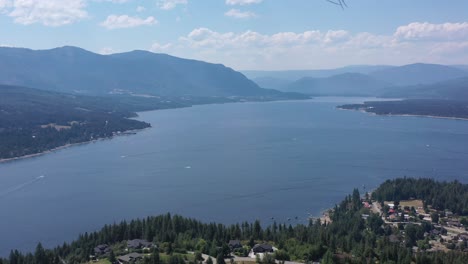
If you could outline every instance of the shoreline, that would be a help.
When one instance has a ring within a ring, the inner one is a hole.
[[[77,143],[68,144],[60,146],[37,153],[31,154],[26,155],[17,157],[0,159],[0,164],[36,157],[48,154],[67,148],[84,144],[87,144],[106,139],[110,139],[116,136],[124,135],[130,133],[135,133],[152,127],[151,126],[146,128],[123,131],[121,134],[116,134],[109,137],[105,137]],[[140,120],[139,113],[143,113],[148,112],[164,110],[171,110],[187,108],[199,106],[235,103],[247,103],[251,102],[255,103],[262,102],[271,102],[294,101],[305,101],[313,98],[309,98],[305,99],[284,99],[278,100],[256,101],[244,101],[222,102],[196,104],[178,107],[173,108],[169,108],[148,110],[144,110],[136,112],[136,116],[129,119]]]
[[[60,146],[40,152],[17,157],[2,159],[0,159],[0,164],[2,164],[21,160],[31,158],[38,157],[44,155],[50,154],[64,149],[76,146],[93,143],[104,140],[111,139],[114,137],[128,135],[132,135],[129,133],[136,133],[152,127],[147,127],[149,128],[137,129],[136,129],[124,131],[122,133],[113,135],[109,137],[104,137],[91,140],[77,143],[71,143]]]
[[[337,106],[337,109],[347,111],[355,111],[368,114],[370,115],[379,116],[387,116],[391,117],[393,116],[410,117],[429,118],[444,119],[455,120],[468,121],[468,117],[466,118],[459,117],[441,116],[428,115],[408,114],[378,114],[374,112],[366,111],[367,110],[361,108],[357,109],[348,109]]]

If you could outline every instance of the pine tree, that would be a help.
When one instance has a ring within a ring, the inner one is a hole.
[[[220,255],[219,253],[217,257],[216,261],[217,259],[217,264],[226,264],[224,258],[223,254],[221,252]]]
[[[38,244],[35,251],[34,256],[34,260],[35,264],[48,264],[48,262],[46,256],[45,251],[41,243],[38,243]]]
[[[161,262],[158,248],[155,247],[153,250],[151,258],[151,264],[160,264]]]
[[[111,250],[109,254],[109,260],[112,264],[113,263],[117,262],[117,260],[113,250]]]

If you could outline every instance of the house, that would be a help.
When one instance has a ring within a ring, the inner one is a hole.
[[[233,250],[238,248],[242,248],[242,245],[240,241],[238,240],[230,240],[228,244],[228,245],[232,251]]]
[[[458,227],[462,227],[463,225],[457,220],[451,220],[453,221],[448,221],[447,224],[449,226]]]
[[[389,241],[392,243],[400,243],[400,239],[395,235],[393,234],[389,236]]]
[[[270,253],[274,252],[273,247],[271,245],[267,244],[257,244],[252,248],[252,252],[255,254],[260,253]]]
[[[272,253],[277,250],[277,249],[272,246],[273,245],[265,244],[256,244],[252,249],[249,254],[250,259],[251,258],[256,258],[258,255],[262,260],[263,258],[265,256],[263,255]]]
[[[390,221],[392,221],[396,220],[396,216],[393,214],[387,217]]]
[[[438,229],[434,229],[430,231],[430,234],[434,236],[438,236],[441,235],[441,231],[437,230]]]
[[[99,256],[100,255],[104,255],[110,252],[111,251],[110,247],[106,244],[102,244],[97,246],[94,248],[95,255]]]
[[[153,244],[152,243],[145,240],[139,239],[133,239],[135,240],[131,240],[127,241],[127,247],[130,249],[138,249],[149,248],[153,246]]]
[[[468,241],[468,233],[463,233],[459,235],[459,240],[464,241]]]
[[[135,253],[131,253],[126,255],[118,257],[119,264],[120,263],[125,264],[130,263],[134,263],[140,260],[142,260],[144,255],[143,254]]]

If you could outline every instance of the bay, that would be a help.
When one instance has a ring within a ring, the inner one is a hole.
[[[11,249],[33,250],[39,240],[48,248],[76,238],[78,234],[96,230],[104,225],[123,220],[171,212],[211,222],[233,223],[258,219],[266,226],[274,221],[294,224],[307,222],[308,216],[319,216],[322,211],[340,201],[356,187],[362,192],[371,190],[387,179],[398,177],[429,177],[441,180],[457,180],[468,183],[468,122],[460,120],[390,116],[377,116],[359,112],[335,109],[338,104],[363,102],[367,98],[319,98],[314,100],[261,103],[243,103],[200,106],[140,113],[139,119],[149,122],[154,126],[138,133],[71,147],[41,156],[0,164],[0,255],[6,256]]]

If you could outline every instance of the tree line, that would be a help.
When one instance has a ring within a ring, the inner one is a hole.
[[[354,189],[353,194],[348,196],[330,211],[331,223],[323,223],[318,220],[312,220],[306,225],[301,224],[294,226],[276,222],[264,228],[259,221],[247,222],[231,225],[225,225],[217,223],[206,223],[190,218],[168,214],[112,224],[104,226],[100,231],[82,234],[73,242],[64,244],[53,249],[44,249],[40,243],[34,253],[22,253],[13,250],[9,257],[0,261],[0,263],[17,264],[67,263],[83,263],[89,260],[95,246],[102,244],[119,245],[125,248],[125,241],[137,238],[155,242],[159,251],[172,257],[157,260],[162,263],[172,264],[187,263],[177,254],[190,251],[207,254],[215,258],[228,255],[230,251],[226,243],[233,238],[243,241],[244,248],[249,249],[257,243],[270,243],[279,249],[274,258],[281,260],[292,260],[304,262],[321,261],[321,263],[395,263],[423,263],[427,264],[436,263],[468,263],[468,254],[454,251],[448,252],[429,252],[421,251],[413,254],[412,247],[422,241],[425,226],[406,225],[404,243],[391,241],[390,236],[399,232],[398,228],[384,225],[380,216],[371,213],[368,209],[363,207],[359,191]],[[418,189],[418,180],[407,181],[409,187]],[[376,194],[385,193],[380,191],[389,186],[387,181]],[[195,257],[190,263],[199,263]],[[370,215],[366,219],[362,218],[363,214]],[[401,198],[406,197],[401,193]]]
[[[459,181],[447,182],[439,182],[432,179],[422,178],[418,179],[410,178],[400,178],[392,180],[387,180],[382,184],[372,193],[372,197],[380,202],[387,201],[398,201],[412,199],[422,199],[425,207],[430,206],[435,209],[440,211],[449,210],[455,213],[463,216],[468,215],[468,185],[460,183]]]

